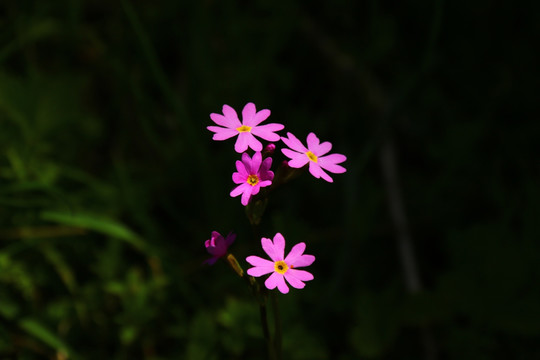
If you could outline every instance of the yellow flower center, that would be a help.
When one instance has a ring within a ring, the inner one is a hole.
[[[306,154],[310,161],[312,161],[316,163],[318,162],[318,157],[310,151],[309,150]]]
[[[250,132],[252,128],[248,126],[244,125],[241,126],[236,128],[237,131],[240,132]]]
[[[283,261],[278,261],[276,262],[274,267],[276,272],[277,272],[280,274],[285,274],[289,268],[289,266]],[[292,266],[291,267],[292,269]]]
[[[257,175],[249,175],[246,181],[246,182],[252,186],[255,186],[259,181],[259,179]]]

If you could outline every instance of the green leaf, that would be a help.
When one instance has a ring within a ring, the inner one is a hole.
[[[94,231],[100,233],[125,241],[132,245],[139,250],[143,251],[146,247],[145,242],[135,233],[124,225],[112,219],[99,217],[89,214],[78,214],[50,211],[45,211],[40,214],[42,219],[60,224],[72,226]]]
[[[65,353],[66,355],[70,355],[70,358],[75,358],[74,354],[69,348],[65,342],[61,339],[54,333],[38,322],[32,319],[26,318],[19,321],[19,327],[27,332],[27,333],[43,342],[45,344],[56,350],[56,351]]]

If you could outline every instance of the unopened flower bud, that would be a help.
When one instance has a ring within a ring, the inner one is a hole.
[[[264,148],[263,153],[263,158],[271,156],[275,152],[276,146],[274,143],[270,143]]]

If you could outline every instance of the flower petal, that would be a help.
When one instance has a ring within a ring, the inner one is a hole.
[[[262,165],[260,168],[261,175],[269,170],[272,164],[272,159],[271,157],[267,157],[263,160]]]
[[[251,135],[247,132],[240,132],[238,136],[237,140],[235,144],[235,151],[238,153],[242,153],[246,151],[248,147],[250,140],[249,135]]]
[[[262,156],[261,152],[255,152],[255,153],[252,157],[251,167],[252,173],[253,174],[258,174],[262,161]]]
[[[232,179],[235,184],[240,184],[246,182],[247,178],[247,176],[245,176],[242,174],[238,172],[236,172],[232,174]]]
[[[253,150],[257,152],[258,151],[262,151],[263,147],[261,142],[254,137],[251,132],[246,132],[242,134],[244,134],[246,135],[248,146]]]
[[[269,123],[271,124],[267,124],[259,126],[253,127],[251,131],[252,134],[260,137],[268,141],[272,141],[273,142],[278,141],[280,140],[280,136],[274,132],[284,129],[284,125],[276,123]]]
[[[277,281],[277,287],[280,292],[284,294],[286,294],[289,292],[289,288],[286,283],[283,274]]]
[[[238,127],[242,125],[238,117],[237,113],[233,108],[228,105],[224,104],[222,108],[222,111],[224,115],[234,128]]]
[[[283,260],[283,257],[279,258],[278,255],[279,255],[276,251],[275,246],[271,239],[262,237],[264,238],[261,238],[261,244],[263,249],[273,262]]]
[[[277,286],[277,282],[280,277],[284,277],[280,274],[275,272],[272,274],[266,279],[265,284],[266,287],[271,290],[275,288]]]
[[[231,197],[236,197],[241,194],[245,192],[247,187],[251,187],[250,185],[244,182],[245,183],[243,183],[239,185],[229,193]]]
[[[283,154],[291,159],[293,159],[299,156],[299,155],[303,155],[305,153],[300,153],[287,148],[282,148],[281,150]]]
[[[332,183],[333,179],[327,174],[321,168],[318,164],[314,162],[310,162],[309,166],[309,170],[312,175],[317,178],[322,178],[327,181]]]
[[[264,187],[270,185],[274,177],[274,173],[271,171],[267,171],[265,172],[261,172],[260,177],[261,183],[261,187]],[[266,184],[268,180],[269,181],[271,181],[266,185],[263,185],[263,181]]]
[[[284,259],[285,263],[290,264],[296,266],[294,262],[296,259],[302,255],[307,245],[303,242],[297,243],[299,244],[294,245],[290,252],[288,254]]]
[[[239,160],[237,160],[235,164],[236,166],[237,172],[245,178],[249,175],[248,170],[243,162]]]
[[[272,158],[269,157],[265,158],[263,162],[259,172],[260,181],[273,180],[274,176],[274,173],[268,169],[271,167],[272,162]],[[260,186],[266,186],[264,185],[260,184],[262,185]]]
[[[298,279],[288,271],[284,274],[284,276],[285,280],[292,286],[295,288],[300,289],[304,288],[306,286],[305,285],[302,281]]]
[[[257,195],[259,193],[261,185],[260,184],[259,182],[258,184],[254,185],[252,185],[251,194],[253,196]]]
[[[305,166],[309,161],[309,157],[308,159],[307,156],[301,156],[289,161],[288,164],[290,167],[295,168],[301,168]]]
[[[325,163],[339,164],[347,160],[347,158],[345,155],[339,154],[335,153],[337,154],[332,154],[322,157],[323,160],[324,158]]]
[[[207,248],[207,252],[211,255],[215,257],[219,257],[223,256],[226,252],[226,248],[223,246],[217,247],[209,247]]]
[[[274,270],[274,262],[271,261],[260,257],[252,255],[253,256],[250,256],[246,257],[246,261],[250,264],[255,267],[270,267]]]
[[[277,232],[273,239],[274,247],[276,254],[279,258],[279,260],[283,260],[284,258],[285,240],[282,234]]]
[[[259,182],[257,185],[257,186],[262,187],[266,187],[271,185],[272,183],[272,181],[270,180],[266,180]]]
[[[287,274],[294,277],[295,278],[302,281],[309,281],[314,279],[313,275],[310,272],[303,270],[290,269],[285,273]]]
[[[265,120],[269,117],[271,113],[270,110],[266,109],[262,109],[256,113],[252,120],[252,125],[249,126],[256,126]]]
[[[242,195],[241,200],[241,204],[245,206],[247,206],[249,202],[250,197],[251,199],[252,191],[253,187],[250,185],[246,183],[245,189]]]
[[[330,151],[332,147],[332,144],[329,142],[323,142],[313,151],[316,156],[320,157],[324,155]]]
[[[285,294],[289,292],[289,289],[285,282],[284,277],[284,276],[276,272],[275,272],[265,281],[265,285],[269,290],[273,289],[277,286],[278,290],[282,293]]]
[[[313,162],[310,161],[309,166],[309,170],[312,175],[316,178],[320,178],[320,173],[323,171],[317,163]]]
[[[291,149],[286,148],[282,148],[281,150],[283,154],[292,159],[300,155],[303,155],[304,153],[291,150]]]
[[[242,111],[242,121],[243,125],[250,126],[251,128],[253,122],[252,120],[256,112],[256,108],[254,104],[255,103],[249,102],[244,107]]]
[[[226,253],[227,249],[227,246],[225,242],[225,239],[220,234],[220,236],[215,238],[215,247],[213,248],[217,251],[213,254],[218,254],[218,253],[222,255]]]
[[[346,169],[342,166],[336,164],[346,161],[346,157],[344,155],[338,154],[333,154],[326,156],[318,158],[320,167],[323,168],[328,171],[334,173],[342,173],[346,172]]]
[[[213,136],[213,140],[220,141],[228,139],[237,135],[238,133],[239,132],[235,129],[229,129],[216,126],[208,126],[207,129],[214,132],[215,133]]]
[[[305,267],[311,265],[315,260],[315,256],[306,254],[305,254],[298,257],[293,260],[290,260],[290,262],[285,261],[286,263],[291,265],[295,268]]]
[[[288,163],[289,166],[295,168],[301,168],[306,165],[309,161],[309,158],[303,153],[298,153],[288,149],[282,149],[282,151],[287,157],[291,158]]]
[[[252,162],[251,158],[247,152],[244,152],[241,157],[241,161],[243,164],[246,171],[246,177],[253,173],[251,164]]]
[[[316,135],[312,132],[308,134],[307,139],[307,145],[308,149],[312,151],[312,152],[317,150],[315,149],[318,149],[320,141]]]
[[[330,176],[325,172],[321,169],[321,178],[327,181],[328,182],[333,183],[333,178]]]
[[[293,135],[294,134],[288,132],[287,134],[288,138],[282,137],[281,140],[291,149],[302,153],[306,153],[308,150],[300,141],[300,140]]]
[[[345,173],[346,171],[346,169],[340,165],[334,164],[327,164],[321,163],[319,160],[320,167],[332,173],[338,173],[336,174]]]
[[[226,128],[235,129],[240,126],[241,126],[240,122],[237,117],[229,117],[219,114],[215,113],[211,113],[210,116],[211,120],[218,125],[226,127]]]
[[[250,258],[257,258],[257,259],[253,261],[259,264],[247,270],[248,275],[259,277],[270,273],[274,271],[274,263],[264,259],[255,256],[251,256],[245,259],[247,261],[251,263]],[[263,261],[267,263],[262,263]]]
[[[231,245],[235,240],[237,235],[231,232],[225,238],[225,244],[227,248],[231,246]]]
[[[254,267],[250,268],[247,270],[247,274],[251,276],[258,277],[268,274],[274,271],[274,269],[273,265],[270,267]]]

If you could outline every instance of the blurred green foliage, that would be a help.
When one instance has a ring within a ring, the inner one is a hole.
[[[290,245],[303,240],[317,260],[311,268],[316,278],[303,289],[280,297],[285,359],[434,359],[424,354],[427,343],[439,359],[540,359],[539,267],[540,205],[538,146],[538,56],[534,51],[540,11],[538,4],[494,4],[485,0],[475,2],[299,1],[20,1],[8,0],[0,5],[0,343],[1,359],[261,359],[265,351],[257,305],[246,287],[224,263],[204,268],[204,242],[213,230],[239,233],[233,249],[239,260],[259,250],[241,204],[228,196],[236,158],[231,142],[215,143],[206,129],[210,112],[219,112],[224,102],[239,110],[248,100],[272,111],[271,119],[303,139],[310,130],[334,144],[334,151],[348,155],[347,171],[331,185],[304,175],[272,195],[259,227],[266,237],[282,231]],[[400,180],[424,289],[413,295],[406,290],[378,158],[381,139],[390,133],[396,144]]]

